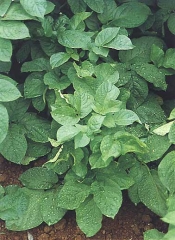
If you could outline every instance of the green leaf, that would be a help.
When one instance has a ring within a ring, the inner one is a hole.
[[[54,224],[58,222],[58,221],[62,219],[66,212],[66,210],[59,207],[58,206],[57,193],[58,195],[59,188],[55,190],[50,190],[45,192],[45,196],[41,204],[41,212],[43,217],[43,221],[49,225],[49,226]]]
[[[170,143],[171,143],[175,144],[175,123],[174,121],[170,128],[169,132],[168,137],[170,141]]]
[[[171,13],[168,19],[167,24],[169,29],[171,33],[175,35],[175,14],[173,13]]]
[[[99,131],[102,125],[103,121],[105,117],[106,116],[103,116],[98,114],[94,114],[89,118],[88,122],[87,127],[88,125],[87,133],[90,135],[95,133]]]
[[[114,27],[108,27],[110,28],[106,28],[100,31],[97,35],[95,39],[95,42],[96,46],[103,46],[111,41],[116,37],[118,33],[120,28]]]
[[[68,105],[66,106],[64,106],[64,108],[60,106],[61,107],[56,107],[51,113],[52,116],[54,120],[61,124],[62,125],[73,125],[79,122],[80,118],[77,113],[76,110]]]
[[[8,132],[5,139],[4,140],[0,145],[0,151],[3,156],[10,161],[15,163],[20,164],[24,157],[26,153],[27,147],[27,142],[23,132],[22,131],[19,126],[15,124],[11,124],[11,125],[8,130]]]
[[[173,151],[169,153],[163,158],[158,167],[158,172],[160,179],[163,184],[170,192],[170,193],[174,193],[175,191],[175,151]]]
[[[0,106],[0,145],[5,138],[7,136],[9,124],[9,118],[7,110],[1,103]]]
[[[58,182],[58,178],[56,174],[51,170],[46,169],[48,168],[38,167],[34,167],[27,170],[23,173],[20,175],[19,179],[25,187],[32,189],[49,189],[55,184]]]
[[[86,235],[88,237],[90,237],[96,234],[100,229],[101,228],[102,214],[100,210],[97,206],[93,198],[92,197],[88,197],[76,210],[76,220],[79,227]]]
[[[21,72],[40,72],[50,70],[50,67],[49,60],[45,58],[38,58],[31,61],[27,62],[26,62],[22,65],[21,70]]]
[[[29,0],[31,1],[24,0],[20,0],[20,4],[22,5],[26,12],[30,14],[31,16],[35,16],[40,18],[44,18],[44,16],[46,12],[47,5],[47,1],[45,0]]]
[[[104,0],[83,0],[88,6],[89,7],[94,11],[98,13],[103,13],[104,9]]]
[[[57,134],[57,139],[58,143],[65,143],[63,142],[68,141],[75,137],[80,131],[79,129],[74,126],[69,125],[66,125],[62,126],[58,129]]]
[[[175,119],[175,107],[171,112],[169,117],[168,120],[172,120]]]
[[[84,147],[88,145],[90,141],[90,138],[84,133],[80,132],[75,136],[74,140],[75,144],[75,149]]]
[[[121,206],[122,202],[122,193],[118,184],[113,181],[112,181],[109,179],[104,179],[104,181],[94,181],[91,186],[92,192],[94,195],[94,200],[97,205],[103,214],[108,217],[114,218],[118,211]]]
[[[68,77],[66,76],[62,76],[61,78],[53,72],[49,72],[44,75],[44,82],[47,86],[48,84],[49,89],[62,90],[67,88],[71,83]]]
[[[105,11],[102,13],[98,14],[98,19],[102,22],[100,23],[105,24],[112,20],[114,17],[117,9],[117,5],[115,1],[113,0],[104,0],[104,7]]]
[[[169,212],[162,218],[161,219],[165,222],[170,224],[175,225],[175,211],[171,211]]]
[[[111,48],[117,50],[126,50],[133,49],[134,47],[134,46],[131,41],[127,36],[123,35],[117,35],[117,37],[116,37],[111,41],[104,45],[104,47]]]
[[[139,155],[139,156],[141,160],[147,163],[153,161],[157,160],[162,157],[169,148],[171,144],[167,136],[159,136],[154,134],[149,136],[148,137],[144,142],[147,146],[149,150],[148,153]]]
[[[149,94],[147,98],[144,103],[137,108],[136,111],[135,111],[142,123],[149,123],[147,124],[156,123],[161,123],[165,121],[166,119],[165,114],[160,105],[158,102],[157,96],[152,94]]]
[[[21,98],[21,93],[19,91],[16,86],[7,80],[1,78],[0,81],[0,86],[1,84],[0,91],[0,102],[6,102],[13,101],[19,98],[20,96]]]
[[[153,83],[154,86],[157,87],[161,88],[162,90],[166,90],[167,86],[165,79],[165,76],[164,72],[159,69],[155,66],[151,64],[145,63],[141,64],[134,64],[132,67],[132,69],[136,71],[136,73],[142,77],[146,80],[151,83]]]
[[[75,91],[74,96],[74,100],[73,107],[76,108],[77,112],[80,117],[80,118],[84,118],[92,111],[92,107],[94,100],[93,96],[81,90],[79,91]]]
[[[49,144],[38,143],[30,140],[28,140],[28,146],[26,154],[26,156],[31,157],[38,158],[47,154],[50,152],[51,148]]]
[[[106,81],[106,78],[110,83],[115,84],[119,81],[119,75],[118,68],[116,71],[115,65],[113,65],[109,63],[102,63],[96,66],[95,67],[95,74],[99,81],[101,80],[102,81]],[[121,79],[121,74],[120,77]]]
[[[30,101],[28,100],[23,99],[25,98],[18,98],[17,100],[6,103],[5,104],[6,107],[8,112],[10,121],[13,122],[19,122],[22,118],[27,110],[30,104]]]
[[[1,19],[4,20],[30,20],[35,18],[33,17],[27,13],[21,5],[22,4],[16,3],[11,2],[13,3],[10,6],[10,7],[3,18]]]
[[[11,202],[12,200],[14,203],[14,207],[12,207],[12,209],[16,208],[17,209],[22,209],[20,216],[17,217],[19,218],[11,219],[7,219],[6,221],[6,225],[7,229],[14,231],[22,231],[30,229],[35,227],[41,224],[43,220],[40,208],[40,206],[45,195],[44,191],[38,190],[32,190],[25,188],[23,188],[18,190],[20,194],[20,195],[25,196],[21,200],[20,202],[14,201],[13,196],[12,194],[11,198]]]
[[[24,94],[25,98],[35,98],[39,96],[43,96],[44,90],[45,92],[46,87],[42,79],[43,77],[43,75],[37,74],[33,74],[29,75],[26,79],[24,83]]]
[[[137,27],[141,25],[146,21],[148,17],[151,13],[150,9],[145,4],[136,2],[127,2],[129,3],[124,3],[118,7],[117,8],[116,13],[114,18],[113,23],[116,26],[127,28],[132,28]]]
[[[120,110],[116,113],[114,115],[115,123],[118,125],[125,126],[130,125],[134,122],[136,122],[134,121],[140,122],[139,118],[133,111],[125,109],[122,109]]]
[[[84,20],[90,17],[92,13],[90,12],[79,12],[81,13],[77,13],[71,18],[70,23],[72,29],[76,29],[78,28],[80,24],[82,24]]]
[[[52,68],[53,70],[53,68],[61,66],[63,64],[69,60],[70,56],[68,53],[62,52],[58,52],[60,53],[56,53],[51,56],[50,60],[50,64]]]
[[[86,8],[86,5],[84,1],[82,0],[76,0],[76,2],[73,0],[68,0],[68,4],[69,4],[71,9],[74,14],[78,13],[85,12]]]
[[[87,32],[83,32],[79,30],[66,30],[66,31],[59,33],[58,38],[58,42],[62,45],[69,48],[77,48],[88,49],[88,46],[91,42],[91,37],[93,34],[94,33]]]
[[[8,73],[10,71],[11,67],[11,62],[4,62],[0,61],[0,73],[4,72],[2,73],[7,72]]]
[[[10,62],[12,53],[12,46],[11,41],[6,39],[0,38],[0,61],[6,62]]]
[[[158,67],[162,66],[163,64],[164,55],[164,51],[159,47],[154,44],[153,45],[151,49],[151,53],[150,58],[153,63]]]
[[[119,58],[121,62],[138,63],[143,63],[150,62],[150,56],[153,43],[154,44],[159,47],[162,48],[163,48],[163,42],[160,38],[151,36],[145,36],[138,38],[134,38],[133,37],[132,42],[135,47],[131,50],[125,51],[120,51],[119,54]]]
[[[107,135],[102,139],[101,143],[100,148],[102,155],[102,159],[105,161],[107,161],[109,157],[115,157],[115,158],[121,155],[121,145],[119,141],[114,139],[113,135]]]
[[[88,197],[90,191],[90,187],[80,182],[73,181],[70,181],[66,182],[60,191],[58,195],[58,206],[63,208],[71,210],[79,208],[80,204]]]
[[[30,37],[28,28],[26,26],[23,22],[15,21],[0,21],[0,37],[6,39],[10,39],[14,40],[19,39],[24,39]]]
[[[139,183],[138,184],[138,193],[141,201],[150,209],[155,213],[160,216],[164,216],[167,210],[166,203],[166,197],[163,189],[158,185],[158,181],[153,178],[153,176],[147,166],[142,166],[142,177]]]
[[[145,143],[144,143],[138,138],[131,134],[127,132],[118,131],[114,136],[115,141],[119,142],[120,144],[121,149],[120,152],[121,155],[124,155],[129,152],[140,153],[145,153],[149,150],[148,149]]]
[[[170,11],[175,10],[175,4],[174,0],[167,0],[166,2],[163,0],[158,0],[158,3],[157,3],[160,8],[165,9]]]
[[[11,0],[0,0],[0,17],[3,17],[6,13],[11,3]]]
[[[175,121],[171,121],[171,122],[165,124],[153,130],[154,133],[161,136],[165,136],[168,132],[169,133],[171,127],[174,122]]]
[[[26,130],[26,136],[32,140],[38,142],[44,143],[49,141],[48,139],[50,134],[51,126],[49,121],[43,118],[39,117],[34,113],[28,113],[30,112],[26,113],[25,114],[24,116],[21,120],[21,125],[22,123]]]
[[[153,229],[149,230],[145,232],[144,233],[144,240],[163,240],[164,235],[161,231],[160,233],[157,229]]]
[[[175,48],[170,48],[166,51],[164,60],[163,65],[165,68],[170,68],[175,69]]]

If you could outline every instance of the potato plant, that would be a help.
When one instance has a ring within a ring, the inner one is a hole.
[[[28,165],[32,166],[19,177],[23,187],[12,185],[6,187],[0,186],[0,218],[5,220],[7,228],[14,231],[23,231],[37,226],[44,222],[50,225],[54,224],[62,218],[68,210],[75,210],[77,223],[81,230],[89,237],[95,235],[101,227],[103,215],[114,219],[120,208],[122,203],[122,191],[127,190],[131,201],[137,205],[140,201],[169,224],[169,232],[164,234],[154,230],[147,231],[144,235],[145,240],[157,239],[162,240],[175,239],[175,153],[173,144],[175,143],[175,102],[173,98],[175,69],[175,50],[173,42],[175,31],[175,0],[70,0],[64,1],[48,0],[0,0],[0,154],[6,159],[16,164]],[[33,167],[32,162],[43,156],[48,160],[42,167]]]

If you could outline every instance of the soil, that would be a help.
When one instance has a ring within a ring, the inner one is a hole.
[[[71,211],[66,214],[63,219],[56,224],[49,226],[43,223],[43,224],[33,229],[27,231],[19,232],[13,232],[6,229],[4,221],[0,221],[0,240],[83,240],[87,239],[92,240],[143,240],[143,232],[149,229],[155,228],[163,232],[167,232],[167,225],[160,220],[158,216],[153,213],[142,204],[138,204],[137,207],[130,201],[125,191],[123,195],[124,200],[121,208],[114,220],[106,217],[104,217],[101,230],[94,236],[90,238],[87,238],[78,227],[76,223],[75,217],[75,213]],[[0,184],[4,186],[11,184],[20,184],[18,178],[20,174],[24,171],[30,167],[17,165],[7,161],[0,157]],[[41,165],[44,160],[38,161],[33,165]]]

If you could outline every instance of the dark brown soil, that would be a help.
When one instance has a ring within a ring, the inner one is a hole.
[[[16,232],[8,231],[5,227],[5,223],[2,221],[0,221],[0,240],[82,240],[86,239],[97,240],[143,240],[143,232],[149,229],[155,228],[165,233],[167,229],[167,225],[161,221],[158,216],[157,216],[144,206],[140,204],[136,207],[128,198],[126,193],[124,193],[124,199],[122,207],[117,215],[114,220],[104,217],[103,221],[103,225],[101,229],[94,237],[88,238],[83,234],[76,224],[75,216],[75,212],[68,212],[62,220],[56,224],[50,227],[45,224],[43,224],[40,226],[31,230],[22,232]],[[0,157],[0,184],[4,186],[11,184],[19,184],[18,178],[21,173],[29,167],[16,165],[7,161]]]

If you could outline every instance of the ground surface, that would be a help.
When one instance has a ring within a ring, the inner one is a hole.
[[[149,229],[156,228],[161,231],[166,232],[167,226],[163,222],[159,220],[159,217],[154,214],[144,206],[140,203],[136,208],[133,203],[132,204],[125,193],[124,195],[124,201],[122,206],[119,212],[114,220],[108,218],[104,218],[103,222],[103,226],[101,230],[95,236],[90,238],[86,238],[85,236],[77,226],[76,224],[74,212],[68,212],[62,220],[58,223],[54,225],[49,227],[44,224],[36,228],[23,232],[12,232],[5,229],[5,225],[3,221],[0,221],[0,240],[83,240],[87,239],[96,240],[143,240],[143,232]],[[18,177],[27,167],[16,165],[9,162],[0,157],[0,182],[3,186],[11,184],[19,184]]]

